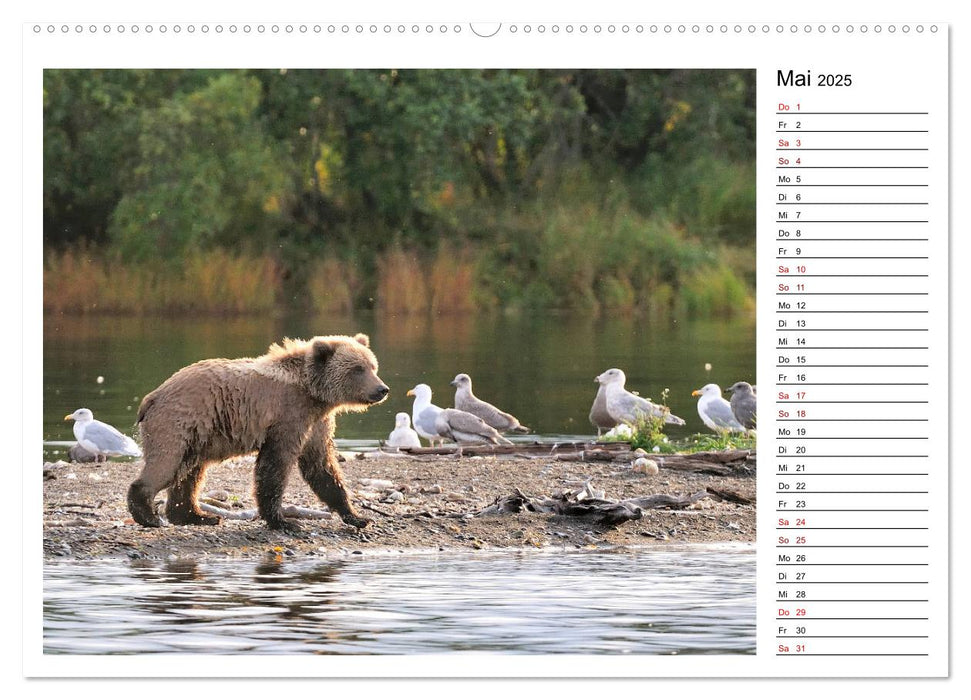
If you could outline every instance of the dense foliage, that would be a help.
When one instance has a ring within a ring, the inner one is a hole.
[[[745,306],[754,282],[754,74],[748,71],[528,70],[290,70],[268,71],[48,70],[44,76],[44,233],[50,273],[78,250],[115,269],[182,269],[186,260],[224,251],[271,260],[284,288],[311,292],[280,295],[326,304],[329,285],[316,278],[324,271],[339,289],[341,307],[379,304],[386,277],[395,260],[414,260],[415,284],[432,284],[436,268],[458,260],[464,289],[442,291],[457,304],[548,306],[619,309],[680,304],[704,314],[714,305]]]

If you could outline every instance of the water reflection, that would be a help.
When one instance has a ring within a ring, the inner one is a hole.
[[[471,374],[478,395],[504,408],[542,435],[592,435],[587,417],[596,389],[593,377],[610,367],[621,367],[628,375],[628,387],[656,400],[667,387],[672,411],[689,421],[686,427],[669,431],[674,438],[703,430],[691,391],[711,381],[726,387],[739,380],[754,381],[755,339],[753,318],[649,322],[643,319],[590,317],[571,314],[401,316],[360,313],[353,317],[293,316],[252,318],[165,318],[47,317],[44,324],[44,441],[72,441],[71,429],[61,418],[81,405],[91,409],[97,418],[130,433],[141,398],[181,367],[204,358],[255,356],[283,337],[304,337],[324,333],[368,333],[381,364],[381,376],[393,390],[387,402],[364,413],[342,416],[338,423],[338,438],[378,440],[386,437],[394,425],[394,413],[412,408],[405,392],[420,381],[431,384],[438,405],[451,405],[455,391],[447,384],[459,371]]]
[[[369,557],[312,563],[288,561],[199,563],[193,561],[147,562],[61,562],[45,564],[44,653],[119,653],[404,654],[467,651],[515,653],[650,654],[679,653],[755,653],[754,558],[753,551],[688,549],[622,553]]]

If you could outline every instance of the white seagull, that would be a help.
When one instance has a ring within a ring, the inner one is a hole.
[[[734,416],[731,405],[721,395],[721,388],[716,384],[707,384],[700,389],[692,392],[692,396],[700,396],[697,407],[699,415],[706,426],[717,433],[722,433],[730,431],[744,431],[745,429]]]
[[[94,419],[91,411],[86,408],[80,408],[64,417],[64,420],[75,420],[73,431],[79,445],[89,452],[95,455],[95,461],[106,460],[108,456],[123,456],[142,457],[142,452],[133,439],[123,434],[110,425]]]
[[[485,443],[509,445],[513,443],[504,438],[494,429],[475,415],[456,409],[444,409],[431,403],[432,389],[426,384],[418,384],[406,394],[414,397],[412,420],[416,431],[433,445],[437,441],[441,443],[446,439],[459,443]]]
[[[648,417],[664,418],[665,424],[684,425],[686,421],[671,413],[667,406],[661,406],[625,390],[626,375],[621,369],[611,368],[600,375],[595,379],[605,387],[606,409],[610,416],[619,423],[633,424]]]
[[[398,412],[396,416],[395,428],[389,435],[388,439],[385,444],[390,447],[420,447],[421,445],[418,433],[412,428],[409,414],[405,412]]]

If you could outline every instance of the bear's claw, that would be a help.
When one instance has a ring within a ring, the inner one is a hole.
[[[369,519],[351,513],[347,513],[341,515],[343,521],[347,524],[359,529],[366,528],[372,521]]]

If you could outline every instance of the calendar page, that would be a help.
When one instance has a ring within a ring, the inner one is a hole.
[[[212,14],[205,22],[40,15],[23,24],[24,463],[42,443],[43,479],[24,469],[24,673],[27,677],[626,678],[941,678],[950,675],[949,24],[932,18],[898,21],[775,20],[656,21],[647,7],[584,21],[452,11],[353,18],[324,8],[298,19],[266,6],[256,15]]]

